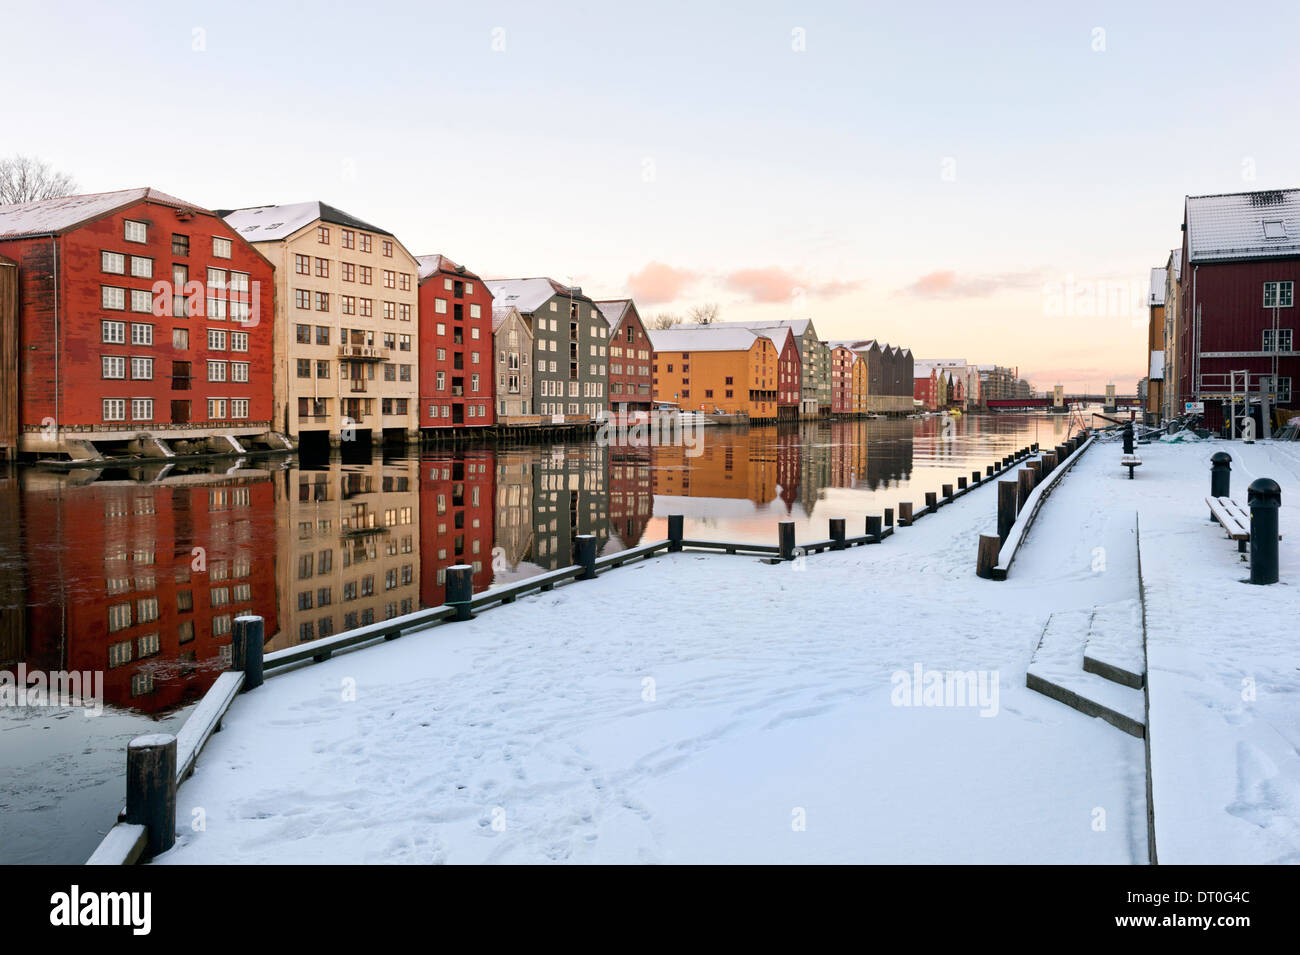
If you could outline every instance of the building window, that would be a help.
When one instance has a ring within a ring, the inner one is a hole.
[[[355,246],[355,231],[348,229],[341,229],[341,243],[343,248],[352,250]]]
[[[235,382],[249,382],[249,362],[230,362],[231,380]]]
[[[207,363],[207,380],[210,382],[223,382],[227,380],[227,367],[226,362],[209,360]]]
[[[403,303],[399,306],[400,312],[400,320],[409,322],[411,319],[411,307],[408,303]]]
[[[130,296],[131,311],[141,313],[151,313],[153,310],[153,301],[151,292],[147,290],[131,289]]]
[[[1291,377],[1278,376],[1277,381],[1277,392],[1276,403],[1280,405],[1289,405],[1292,399],[1291,392]]]
[[[360,239],[360,251],[368,253],[372,251],[372,238],[369,234],[361,233],[359,237]]]
[[[208,338],[208,350],[226,350],[226,332],[219,330],[209,329],[207,334]]]
[[[119,321],[104,320],[101,322],[102,334],[102,342],[109,344],[125,344],[125,335],[126,323]]]
[[[411,342],[412,340],[410,335],[401,335],[399,338],[399,351],[411,351]]]
[[[295,303],[297,308],[302,309],[310,309],[310,294],[308,290],[297,289],[295,292]]]
[[[447,301],[440,298],[435,300],[435,312],[439,314],[443,314],[447,313]],[[444,326],[440,322],[439,327],[439,334],[445,334]]]
[[[341,277],[343,281],[350,282],[355,282],[355,264],[345,262],[341,264]]]
[[[359,299],[359,313],[361,317],[372,317],[373,311],[373,299],[363,297]]]
[[[330,328],[327,326],[316,326],[316,344],[321,345],[330,345]]]
[[[125,289],[107,286],[101,286],[101,304],[103,309],[121,310],[125,310]]]
[[[311,378],[311,359],[298,358],[296,369],[298,378]]]
[[[125,241],[137,243],[145,243],[147,240],[147,228],[144,222],[129,220],[124,220],[124,237]]]
[[[189,253],[189,236],[181,234],[172,234],[172,254],[175,256],[188,257]]]
[[[149,421],[153,420],[153,400],[145,398],[132,399],[132,419],[136,421]]]
[[[360,266],[360,280],[361,284],[371,285],[372,283],[373,268],[369,266]]]
[[[319,379],[328,379],[330,376],[329,372],[330,368],[330,362],[326,360],[316,360],[316,377]]]
[[[230,259],[232,252],[232,244],[230,239],[219,237],[213,237],[212,253],[214,258]]]
[[[230,404],[230,416],[234,419],[247,419],[249,416],[249,399],[231,399]]]
[[[342,315],[356,315],[356,298],[353,296],[340,296],[341,308]]]
[[[393,243],[389,240],[383,240],[382,245],[382,251],[384,256],[391,257],[393,253]]]
[[[305,324],[296,324],[296,341],[300,344],[311,344],[312,326]]]
[[[125,261],[126,257],[120,253],[104,251],[101,254],[101,270],[106,273],[115,274],[125,274]]]
[[[102,356],[101,363],[102,378],[107,379],[124,379],[125,375],[126,361],[124,357],[118,356]]]
[[[325,312],[329,311],[329,293],[318,291],[315,294],[316,310]]]
[[[1263,329],[1263,351],[1269,352],[1276,351],[1288,352],[1292,350],[1293,340],[1292,329],[1279,329],[1277,331],[1276,347],[1274,347],[1274,329]]]
[[[131,378],[135,380],[153,380],[153,364],[154,360],[151,358],[132,357],[131,362]]]
[[[125,399],[103,399],[102,403],[103,421],[120,421],[125,420],[126,408],[126,404]]]
[[[1293,307],[1293,281],[1279,281],[1277,282],[1265,282],[1263,286],[1263,307],[1268,308]]]
[[[311,257],[306,255],[295,254],[295,273],[303,275],[310,275],[310,263]]]
[[[139,278],[153,278],[153,259],[145,257],[135,256],[131,256],[131,276]]]
[[[208,399],[208,415],[209,419],[224,419],[226,416],[226,403],[224,399]]]
[[[248,333],[240,332],[230,332],[230,350],[237,352],[248,352],[249,348],[249,338]]]
[[[315,260],[315,273],[317,277],[325,278],[329,278],[329,260],[324,258],[317,257]]]
[[[324,226],[318,226],[318,242],[321,244],[329,244],[330,240],[330,232],[328,227]]]

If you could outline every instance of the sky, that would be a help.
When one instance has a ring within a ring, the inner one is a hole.
[[[1300,186],[1299,61],[1292,51],[1300,4],[1257,2],[1248,17],[1221,3],[711,3],[188,2],[166,3],[49,3],[10,7],[0,25],[9,95],[0,98],[0,155],[32,154],[73,175],[86,193],[149,185],[211,209],[321,199],[394,233],[414,255],[441,252],[487,278],[550,275],[598,298],[635,297],[643,317],[717,302],[722,320],[811,317],[822,339],[872,338],[910,347],[916,356],[1013,365],[1038,388],[1131,390],[1145,371],[1148,276],[1179,243],[1184,196]]]

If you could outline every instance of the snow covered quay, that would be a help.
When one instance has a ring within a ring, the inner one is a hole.
[[[235,702],[177,796],[178,841],[156,862],[1148,862],[1148,743],[1156,852],[1160,862],[1271,862],[1300,860],[1300,690],[1294,644],[1299,522],[1286,504],[1300,501],[1300,454],[1283,444],[1199,444],[1143,446],[1141,474],[1128,481],[1117,445],[1098,444],[1079,460],[1047,500],[1005,581],[980,580],[973,571],[978,538],[996,525],[996,490],[987,483],[882,543],[771,565],[752,557],[688,553],[666,555],[504,605],[467,622],[436,627],[274,676]],[[1134,606],[1141,610],[1126,617],[1144,633],[1149,714],[1142,739],[1025,686],[1051,619]],[[1226,448],[1233,456],[1234,498],[1257,476],[1273,477],[1282,487],[1280,584],[1251,587],[1239,551],[1207,514],[1210,454]]]

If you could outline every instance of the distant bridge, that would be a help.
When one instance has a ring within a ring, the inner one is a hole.
[[[1050,397],[1037,397],[990,399],[986,402],[988,409],[1037,408],[1051,408],[1055,400]],[[1108,402],[1106,395],[1065,395],[1062,400],[1067,407],[1073,404],[1104,405]],[[1113,399],[1117,407],[1140,407],[1139,399],[1134,395],[1117,396]]]

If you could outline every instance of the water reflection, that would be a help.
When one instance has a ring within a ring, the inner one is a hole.
[[[603,554],[665,536],[667,513],[685,514],[688,536],[773,541],[776,519],[794,519],[799,539],[826,535],[826,517],[845,517],[855,529],[864,516],[935,489],[1033,440],[1054,445],[1066,434],[1064,420],[987,416],[956,419],[849,421],[748,429],[710,428],[698,458],[679,447],[601,447],[592,442],[543,447],[480,447],[392,457],[380,454],[284,463],[275,470],[242,464],[216,474],[161,468],[61,474],[25,468],[0,482],[0,669],[105,671],[105,704],[158,714],[195,699],[228,664],[231,624],[241,612],[265,616],[269,652],[443,603],[447,566],[470,563],[476,590],[570,564],[576,534],[594,534]]]

